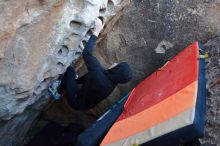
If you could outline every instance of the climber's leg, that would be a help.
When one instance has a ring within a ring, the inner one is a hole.
[[[68,103],[72,106],[74,105],[74,102],[76,98],[77,85],[75,77],[76,77],[76,73],[74,69],[75,68],[70,67],[69,66],[64,74],[64,76],[58,90],[59,93],[63,93],[65,89],[67,94],[67,99]]]
[[[63,93],[65,90],[67,93],[67,100],[69,105],[74,109],[81,110],[89,108],[87,106],[87,104],[88,104],[85,99],[86,98],[81,97],[77,97],[76,93],[78,89],[77,86],[77,82],[75,78],[76,74],[74,68],[72,67],[68,67],[65,73],[64,72],[64,76],[60,85],[58,89],[59,94],[60,93]]]

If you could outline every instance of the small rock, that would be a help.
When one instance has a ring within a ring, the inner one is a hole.
[[[169,49],[173,47],[174,45],[171,43],[167,41],[164,40],[160,42],[155,50],[157,52],[155,53],[163,54]]]

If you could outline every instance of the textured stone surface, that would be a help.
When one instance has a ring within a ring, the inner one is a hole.
[[[205,137],[202,140],[203,145],[215,145],[219,146],[220,145],[220,141],[219,136],[220,138],[220,104],[220,73],[220,34],[217,34],[217,35],[208,41],[204,46],[205,51],[209,52],[210,59],[207,59],[206,74],[208,92],[207,101],[207,117]]]
[[[119,16],[123,7],[128,4],[129,0],[113,0],[111,1],[105,0],[107,7],[105,11],[100,11],[100,6],[103,1],[99,0],[26,0],[8,1],[2,0],[0,3],[0,26],[1,24],[0,33],[0,138],[0,146],[10,146],[20,142],[23,137],[30,126],[36,118],[39,112],[48,101],[47,89],[49,85],[58,75],[63,73],[67,67],[78,58],[79,58],[86,42],[91,34],[91,28],[94,27],[94,20],[101,15],[107,23],[119,12]],[[36,105],[38,107],[36,111]]]
[[[125,86],[119,86],[120,90],[123,95],[135,85],[147,76],[160,67],[167,61],[184,48],[194,41],[198,41],[205,42],[211,38],[219,29],[220,19],[216,17],[219,12],[219,2],[214,0],[210,1],[201,0],[185,1],[166,1],[160,0],[152,1],[150,0],[146,1],[133,1],[129,8],[113,29],[102,42],[100,42],[96,50],[96,54],[99,59],[106,66],[108,66],[115,62],[126,61],[130,63],[134,71],[134,77],[132,81]],[[158,47],[163,49],[162,53],[157,53]]]

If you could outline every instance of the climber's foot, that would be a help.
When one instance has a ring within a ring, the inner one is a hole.
[[[54,100],[58,100],[61,99],[62,95],[58,93],[58,88],[61,82],[62,81],[58,80],[56,81],[50,86],[48,90],[51,96]]]

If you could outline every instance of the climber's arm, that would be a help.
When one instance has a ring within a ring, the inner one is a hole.
[[[101,20],[99,19],[98,18],[95,22],[95,29],[92,36],[90,38],[86,45],[85,49],[83,51],[83,58],[88,70],[88,72],[96,71],[102,69],[102,68],[99,62],[96,58],[96,57],[92,56],[94,55],[92,54],[97,40],[97,37],[103,28],[103,25]]]
[[[101,66],[99,62],[96,58],[97,57],[94,57],[92,53],[93,53],[93,49],[94,49],[97,38],[95,35],[92,35],[88,42],[87,43],[85,49],[84,48],[82,55],[83,53],[83,58],[88,70],[88,72],[93,71],[91,70],[96,70],[97,68],[101,68]]]

